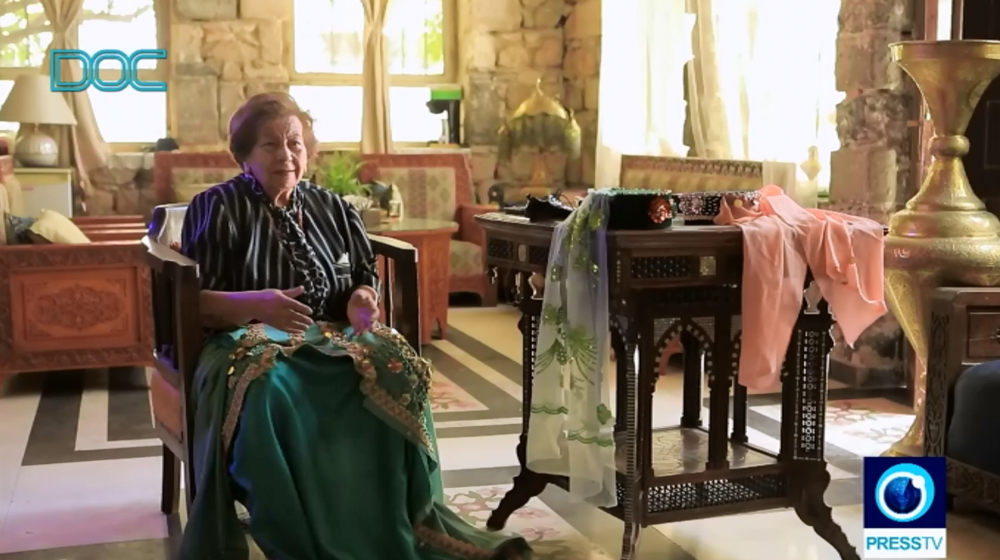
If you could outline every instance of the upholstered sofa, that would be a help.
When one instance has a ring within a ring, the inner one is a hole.
[[[496,288],[487,279],[484,253],[485,235],[474,219],[474,215],[497,210],[493,207],[475,204],[469,157],[461,153],[421,154],[372,154],[361,156],[365,164],[360,173],[360,179],[365,182],[375,179],[397,185],[401,190],[405,217],[444,220],[457,222],[460,228],[451,241],[449,293],[476,293],[484,305],[496,305]],[[196,194],[239,173],[240,169],[227,152],[195,153],[160,152],[155,155],[154,172],[154,189],[158,204],[188,202]]]
[[[31,244],[14,237],[8,215],[19,216],[22,210],[16,193],[19,189],[14,175],[12,157],[0,155],[0,226],[4,231],[0,244],[0,376],[27,372],[151,365],[152,330],[150,277],[141,240],[145,230],[141,216],[99,217],[62,218],[62,225],[73,231],[79,244],[68,244],[37,234]]]

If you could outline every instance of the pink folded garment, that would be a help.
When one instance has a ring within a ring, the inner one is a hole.
[[[802,305],[804,283],[809,270],[837,322],[847,343],[852,346],[862,332],[887,311],[884,299],[883,226],[872,220],[829,211],[803,208],[776,186],[771,185],[760,190],[761,197],[758,211],[730,205],[725,201],[714,223],[721,225],[736,225],[743,230],[742,329],[739,381],[743,386],[756,389],[772,385],[778,380],[789,342]]]

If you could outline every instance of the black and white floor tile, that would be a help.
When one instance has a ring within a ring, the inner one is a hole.
[[[182,522],[159,514],[160,445],[152,428],[146,372],[138,368],[107,371],[28,374],[7,380],[0,392],[0,557],[4,560],[169,560],[175,552]],[[448,341],[437,341],[425,352],[435,365],[435,390],[432,400],[449,504],[472,523],[483,523],[516,474],[515,448],[521,415],[520,341],[513,309],[452,309]],[[650,527],[643,532],[639,560],[751,560],[756,559],[833,560],[836,553],[787,510]],[[883,451],[913,419],[900,394],[834,388],[829,398],[827,450],[833,482],[826,498],[853,542],[860,542],[861,456]],[[604,560],[617,557],[622,527],[618,521],[594,509],[574,504],[562,490],[549,489],[511,519],[509,528],[531,539],[539,560]],[[952,517],[949,559],[966,560],[993,558],[1000,547],[999,519],[968,514]],[[781,415],[774,394],[762,393],[750,397],[749,432],[750,441],[766,449],[777,449]],[[670,375],[659,380],[654,407],[655,425],[675,424],[680,410],[679,378]]]

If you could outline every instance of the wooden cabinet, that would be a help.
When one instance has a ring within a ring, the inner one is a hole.
[[[968,497],[987,504],[1000,505],[1000,472],[990,472],[955,457],[973,455],[964,450],[980,445],[995,445],[995,433],[986,425],[976,422],[975,418],[992,415],[995,403],[967,398],[972,394],[989,395],[985,392],[970,391],[969,386],[956,388],[957,381],[971,366],[1000,359],[1000,288],[940,288],[935,290],[932,302],[927,383],[926,427],[924,451],[927,456],[947,456],[947,485],[949,495]],[[954,423],[961,432],[951,434],[953,440],[949,443],[949,431],[953,418],[962,418]],[[955,405],[963,400],[977,410],[960,409]],[[987,389],[995,393],[994,379],[990,379]],[[975,433],[977,426],[983,428],[986,434]],[[988,410],[980,410],[984,405]]]
[[[69,168],[33,168],[17,167],[14,171],[21,188],[24,216],[38,217],[43,209],[47,209],[68,217],[73,217],[73,195],[72,186],[73,170]]]

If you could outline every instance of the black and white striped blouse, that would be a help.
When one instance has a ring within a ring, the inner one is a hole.
[[[184,220],[181,252],[198,263],[202,290],[231,292],[294,288],[302,284],[302,278],[279,243],[276,229],[265,205],[270,203],[254,193],[252,180],[242,175],[197,194],[191,201]],[[361,285],[378,289],[377,264],[362,221],[357,211],[336,194],[307,182],[301,182],[294,196],[301,197],[301,228],[327,275],[331,289],[323,310],[314,319],[345,320],[347,302],[352,292]]]

